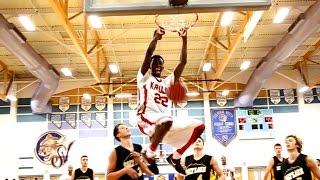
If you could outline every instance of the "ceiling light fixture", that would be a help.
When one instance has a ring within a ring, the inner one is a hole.
[[[189,97],[195,97],[200,95],[200,93],[195,91],[189,91],[191,92],[187,92],[186,95]]]
[[[245,71],[246,70],[250,67],[251,63],[250,61],[245,61],[241,64],[240,69],[241,71]]]
[[[16,101],[17,101],[17,100],[16,96],[12,95],[8,95],[5,97],[11,101],[11,102]]]
[[[64,75],[65,76],[72,77],[73,74],[72,73],[70,69],[68,68],[64,68],[66,67],[62,68],[61,67],[61,71]]]
[[[220,25],[224,27],[227,26],[229,26],[231,23],[233,19],[234,13],[235,12],[229,11],[225,12],[224,11],[222,18],[221,17],[221,21]]]
[[[223,90],[222,95],[223,96],[227,96],[228,95],[230,91],[228,90]]]
[[[90,100],[91,99],[91,95],[88,93],[83,93],[83,98],[87,100]]]
[[[211,70],[211,66],[212,66],[210,62],[207,62],[203,64],[202,70],[205,72],[207,72]]]
[[[121,94],[116,94],[115,97],[118,98],[129,98],[133,96],[131,93],[119,93]]]
[[[290,10],[290,8],[288,7],[282,7],[278,9],[276,15],[274,16],[273,23],[280,23],[285,19],[288,14]]]
[[[89,20],[91,27],[96,28],[101,28],[102,27],[102,23],[100,17],[95,15],[91,15],[87,18],[89,18]]]
[[[301,93],[303,93],[310,89],[310,87],[305,85],[301,87],[301,89],[300,87],[298,91]]]
[[[109,64],[109,68],[112,74],[117,74],[119,71],[118,65],[116,64]]]
[[[245,43],[246,43],[254,29],[258,23],[264,12],[265,11],[254,11],[249,21],[245,27],[244,30],[243,35],[243,39]]]
[[[34,24],[31,20],[29,16],[22,16],[24,15],[18,17],[18,18],[20,22],[27,31],[35,31],[36,29],[35,25]]]

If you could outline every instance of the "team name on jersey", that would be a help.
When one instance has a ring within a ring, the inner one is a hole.
[[[123,162],[123,166],[126,167],[133,167],[135,165],[135,161],[133,160],[130,160]]]
[[[167,90],[167,88],[154,82],[151,82],[150,85],[150,89],[156,90],[160,93],[165,94]]]
[[[300,167],[291,172],[285,175],[285,180],[290,180],[298,177],[304,174],[303,168]]]
[[[195,167],[193,168],[189,168],[186,170],[186,174],[188,175],[198,173],[202,173],[206,172],[206,167]]]
[[[277,165],[279,166],[276,166],[276,170],[279,171],[281,171],[281,165]]]

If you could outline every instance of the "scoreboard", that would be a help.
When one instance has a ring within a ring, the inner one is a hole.
[[[273,110],[271,109],[249,109],[247,110],[236,110],[236,119],[237,123],[238,135],[239,139],[267,139],[274,138],[274,133],[275,135],[273,124]]]

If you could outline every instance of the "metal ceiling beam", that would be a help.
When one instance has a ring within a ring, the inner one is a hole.
[[[6,100],[6,97],[9,91],[9,87],[10,88],[13,81],[13,76],[12,74],[8,69],[7,65],[0,60],[0,65],[2,68],[0,70],[3,74],[3,86],[2,90],[0,94],[0,99],[4,101]]]
[[[67,33],[68,34],[75,45],[77,50],[79,50],[79,53],[88,67],[89,70],[93,76],[97,83],[100,83],[101,81],[98,73],[93,66],[88,56],[87,52],[81,44],[80,40],[73,29],[71,24],[68,18],[60,4],[57,0],[50,0],[48,1],[56,14],[60,20]],[[107,91],[105,87],[104,86],[100,86],[100,87],[104,93],[107,93]]]
[[[304,54],[303,58],[306,59],[310,58],[313,54],[315,54],[320,51],[320,38],[315,44],[313,49],[309,51]]]
[[[206,48],[204,52],[202,64],[201,62],[198,71],[197,75],[198,74],[201,72],[201,69],[205,61],[210,59],[213,59],[212,58],[208,56],[211,54],[213,48],[214,52],[215,57],[214,60],[217,60],[217,47],[210,43],[208,43],[218,39],[219,31],[219,26],[222,15],[222,13],[219,13],[213,25],[214,28],[213,28],[211,33],[210,34]],[[204,86],[207,90],[207,82],[203,83],[205,84]],[[203,74],[203,78],[206,78],[206,76],[207,75]],[[211,60],[211,64],[213,63],[212,60]]]
[[[247,12],[247,14],[244,19],[236,33],[236,37],[232,40],[229,47],[228,48],[229,51],[225,55],[223,59],[223,62],[217,67],[216,71],[212,77],[211,75],[211,79],[219,79],[224,71],[227,65],[230,61],[237,48],[237,47],[241,42],[243,32],[245,27],[249,21],[249,20],[252,15],[252,13]],[[209,90],[214,88],[214,87],[216,84],[216,82],[210,82],[208,86]],[[210,75],[209,76],[210,78]]]
[[[314,46],[311,50],[307,51],[303,56],[303,60],[301,61],[299,61],[294,64],[294,68],[298,70],[304,81],[306,85],[310,85],[308,79],[308,70],[307,61],[314,62],[312,63],[318,64],[317,62],[310,60],[310,57],[315,54],[319,52],[320,48],[320,39],[312,46]]]
[[[96,47],[97,49],[101,47],[100,51],[98,52],[97,53],[97,71],[99,74],[99,76],[101,76],[100,69],[100,59],[102,59],[104,60],[105,68],[103,68],[105,71],[105,78],[108,83],[110,80],[110,75],[107,67],[108,65],[108,59],[107,59],[105,51],[106,51],[104,46],[102,45],[101,44],[100,37],[98,33],[99,32],[95,30],[93,31],[94,35],[94,36],[96,40],[97,45]],[[109,90],[110,92],[110,87],[108,86],[106,86],[106,89],[108,93],[110,93]]]

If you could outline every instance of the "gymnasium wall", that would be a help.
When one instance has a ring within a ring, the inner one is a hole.
[[[17,106],[12,105],[11,114],[8,110],[8,103],[3,103],[0,107],[0,133],[2,141],[2,146],[0,152],[3,156],[4,162],[0,164],[0,169],[4,170],[3,178],[13,177],[15,173],[27,175],[39,175],[47,173],[54,174],[60,174],[66,172],[66,166],[71,163],[76,168],[80,166],[80,156],[84,154],[89,155],[89,166],[99,173],[104,173],[106,169],[108,154],[113,147],[118,144],[114,139],[112,135],[113,125],[122,122],[127,123],[132,133],[133,141],[140,144],[145,144],[149,142],[147,138],[139,133],[138,129],[134,126],[134,121],[130,121],[134,110],[131,110],[126,102],[116,102],[113,104],[107,104],[106,108],[99,112],[93,105],[89,111],[94,122],[97,113],[106,113],[106,124],[102,125],[97,123],[90,127],[86,127],[81,120],[82,114],[87,113],[82,110],[79,104],[72,104],[67,112],[62,113],[56,105],[52,106],[54,110],[53,114],[76,114],[77,118],[77,126],[73,129],[64,121],[61,128],[56,127],[50,120],[51,115],[32,115],[30,108],[29,99],[19,99]],[[220,107],[214,98],[209,99],[202,101],[194,101],[188,102],[187,106],[183,108],[176,108],[172,113],[179,116],[190,116],[206,122],[206,130],[204,136],[206,140],[205,147],[205,151],[218,159],[222,155],[226,155],[228,162],[238,167],[265,166],[272,155],[273,156],[273,144],[279,142],[283,145],[285,154],[285,148],[284,139],[287,134],[296,134],[304,140],[303,152],[319,159],[320,143],[314,143],[319,125],[320,109],[320,102],[315,94],[313,103],[307,104],[305,103],[301,94],[296,94],[296,100],[291,104],[285,103],[283,99],[283,91],[279,105],[272,104],[267,96],[259,97],[255,100],[255,107],[273,109],[274,111],[273,117],[274,121],[275,139],[251,140],[239,140],[236,136],[227,147],[223,146],[212,137],[210,114],[210,110],[214,109],[229,108],[233,108],[233,99],[228,99],[227,103],[224,107]],[[60,168],[55,168],[43,164],[35,157],[35,146],[40,135],[49,130],[58,131],[67,137],[67,143],[76,140],[70,149],[68,162]],[[172,172],[172,168],[162,165],[161,170],[167,172]],[[173,150],[167,145],[163,145],[163,149],[168,153]],[[190,149],[187,154],[192,152]],[[17,112],[13,112],[16,108]]]

